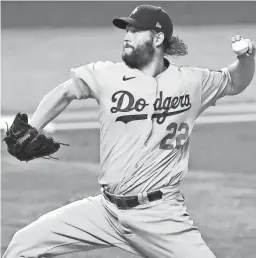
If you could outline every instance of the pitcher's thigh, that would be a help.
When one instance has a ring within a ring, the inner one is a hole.
[[[167,248],[170,254],[173,253],[173,256],[162,256],[165,257],[186,258],[192,258],[190,257],[201,258],[216,258],[212,251],[210,249],[202,238],[201,234],[200,233],[197,228],[191,227],[193,228],[188,229],[188,231],[182,232],[176,235],[170,235],[168,239],[169,246]]]
[[[101,206],[100,196],[90,197],[70,204],[46,214],[24,228],[18,231],[14,236],[3,257],[13,258],[22,257],[42,257],[46,256],[51,257],[72,252],[85,251],[112,246],[119,241],[118,236],[107,220],[104,208]]]
[[[206,244],[202,238],[200,233],[195,229],[188,232],[181,232],[173,234],[171,233],[167,234],[165,229],[165,235],[157,234],[152,233],[152,231],[159,232],[159,229],[153,229],[153,227],[161,227],[161,225],[155,225],[151,225],[151,230],[144,230],[144,234],[138,233],[132,233],[125,236],[127,241],[137,252],[137,253],[143,257],[158,258],[216,258],[215,256]]]
[[[172,199],[163,201],[161,200],[146,204],[129,211],[123,213],[120,219],[122,226],[126,229],[124,232],[124,237],[126,237],[126,241],[143,257],[157,258],[215,258],[215,256],[206,244],[197,228],[193,226],[193,222],[188,213],[182,195],[177,195]]]

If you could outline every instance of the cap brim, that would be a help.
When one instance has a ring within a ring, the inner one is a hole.
[[[146,29],[134,19],[129,17],[123,17],[121,18],[117,18],[113,19],[113,24],[118,28],[122,29],[126,29],[127,24],[128,25],[131,25],[135,27],[135,28],[144,29]]]

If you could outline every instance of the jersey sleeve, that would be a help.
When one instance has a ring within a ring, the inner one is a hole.
[[[70,70],[72,79],[75,86],[76,93],[76,97],[79,99],[93,98],[97,100],[98,101],[100,97],[100,89],[101,85],[100,80],[101,73],[103,73],[107,62],[103,62],[99,61],[100,62],[92,63],[88,64],[77,67]]]
[[[207,69],[200,69],[198,68],[201,75],[202,82],[200,86],[201,88],[201,106],[199,114],[209,107],[215,105],[217,100],[227,95],[231,88],[232,81],[231,78],[228,68],[223,68],[218,71],[215,71]]]

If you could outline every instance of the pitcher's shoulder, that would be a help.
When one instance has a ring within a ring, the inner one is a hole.
[[[197,67],[192,66],[188,65],[178,64],[174,62],[173,61],[171,57],[172,56],[165,56],[164,59],[165,63],[169,64],[168,65],[169,71],[173,71],[177,70],[176,71],[181,73],[192,72],[198,69],[197,68]]]
[[[93,64],[93,69],[96,70],[104,70],[109,72],[113,72],[122,71],[128,68],[126,66],[123,62],[106,61],[98,61],[94,63]]]
[[[183,72],[198,72],[196,71],[201,70],[204,69],[199,67],[188,65],[182,65],[174,63],[170,63],[171,66],[175,67],[178,71]]]
[[[207,68],[197,67],[199,66],[185,65],[176,65],[177,68],[179,72],[183,75],[187,77],[197,77],[201,78],[206,76],[211,70]]]
[[[115,67],[115,62],[109,61],[97,61],[92,63],[91,63],[93,67],[93,69],[97,70],[100,69],[110,69],[114,67]]]

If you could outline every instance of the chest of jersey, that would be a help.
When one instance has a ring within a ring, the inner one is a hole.
[[[188,85],[184,85],[182,78],[177,72],[169,72],[155,78],[137,72],[132,72],[125,74],[121,73],[113,76],[113,80],[105,80],[105,86],[102,88],[100,104],[103,116],[100,118],[115,122],[122,122],[126,124],[136,121],[151,120],[155,120],[157,124],[162,124],[176,116],[183,115],[191,109],[193,97],[193,90]]]
[[[195,107],[201,103],[194,86],[187,82],[183,75],[176,71],[161,74],[155,78],[148,76],[140,72],[118,73],[113,74],[109,81],[109,73],[101,77],[101,91],[99,103],[100,109],[101,155],[102,171],[113,168],[113,174],[116,169],[127,176],[138,171],[147,171],[149,168],[162,166],[163,167],[170,161],[181,155],[183,146],[187,146],[186,143],[192,130],[198,108]]]

